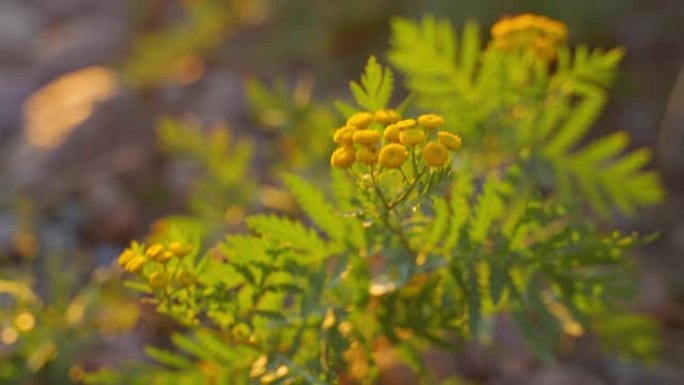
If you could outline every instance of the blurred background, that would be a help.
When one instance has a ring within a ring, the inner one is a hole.
[[[458,30],[466,19],[478,19],[484,31],[502,15],[524,12],[541,13],[566,22],[571,42],[603,47],[625,46],[627,54],[606,111],[591,135],[599,136],[618,129],[630,132],[633,147],[652,147],[668,191],[666,203],[630,218],[619,218],[619,228],[647,233],[660,230],[660,238],[635,255],[640,291],[631,307],[655,322],[658,338],[655,356],[646,361],[626,361],[581,341],[563,351],[559,362],[547,367],[520,353],[522,347],[511,331],[502,330],[491,347],[471,345],[440,363],[442,370],[456,372],[468,383],[509,384],[684,384],[684,195],[684,3],[680,0],[517,0],[348,0],[343,2],[299,0],[0,0],[0,384],[65,384],[81,382],[86,371],[144,358],[143,345],[163,342],[174,326],[138,302],[120,286],[120,275],[109,266],[131,239],[140,239],[165,215],[190,213],[216,224],[216,233],[239,230],[242,217],[256,207],[285,208],[288,198],[274,186],[274,174],[282,168],[314,170],[327,167],[328,143],[329,132],[340,120],[331,106],[335,98],[347,98],[348,81],[358,76],[371,53],[383,60],[392,16],[417,18],[429,13],[452,21]],[[182,146],[193,142],[192,151]]]

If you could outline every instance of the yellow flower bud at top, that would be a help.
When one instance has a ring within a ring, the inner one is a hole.
[[[448,154],[447,149],[442,143],[435,141],[431,141],[425,145],[422,151],[422,155],[425,162],[428,166],[433,167],[442,167],[447,162],[448,158]]]
[[[333,141],[337,144],[344,145],[348,145],[352,144],[352,140],[353,134],[356,129],[354,126],[345,126],[336,130],[333,137]]]
[[[420,129],[410,129],[400,133],[400,142],[405,145],[410,146],[415,146],[423,142],[425,138],[425,133]]]
[[[398,127],[394,124],[389,124],[386,128],[384,132],[384,138],[386,142],[391,143],[399,143],[400,139],[399,138],[400,131]]]
[[[357,144],[366,145],[370,145],[374,144],[378,142],[381,136],[379,132],[369,129],[365,129],[361,130],[357,130],[353,135],[353,142]]]
[[[137,273],[141,272],[144,265],[146,261],[144,256],[138,255],[129,260],[128,262],[125,266],[125,270],[131,273]]]
[[[444,131],[439,131],[438,134],[438,139],[448,150],[455,151],[461,148],[461,137],[457,135]]]
[[[161,255],[164,250],[164,246],[160,244],[153,244],[153,245],[149,247],[146,251],[145,255],[151,259],[151,260],[155,260]]]
[[[164,264],[168,263],[171,260],[176,256],[173,252],[169,251],[165,251],[159,255],[156,260],[158,262]]]
[[[168,272],[160,271],[155,271],[150,274],[148,279],[149,285],[151,288],[156,290],[161,289],[169,285],[170,281],[170,277]]]
[[[183,287],[191,285],[195,283],[196,281],[196,276],[192,273],[190,271],[183,269],[178,272],[176,276],[176,279],[179,285]]]
[[[400,131],[404,131],[405,130],[410,129],[416,126],[416,121],[413,119],[405,119],[395,123],[397,127]]]
[[[418,124],[426,128],[431,131],[443,125],[444,121],[443,117],[439,115],[433,114],[425,114],[418,117]]]
[[[555,57],[557,47],[567,39],[567,28],[562,22],[538,15],[530,14],[522,14],[511,17],[507,17],[495,23],[491,30],[493,41],[493,47],[502,50],[529,50],[541,59],[546,61]]]
[[[353,125],[360,129],[365,129],[369,124],[373,122],[374,118],[372,113],[366,112],[360,112],[353,115],[347,120],[347,124]]]
[[[192,248],[191,246],[186,244],[182,242],[174,241],[169,246],[169,251],[179,258],[182,258],[186,256],[191,252]]]
[[[337,149],[332,154],[330,162],[331,166],[339,168],[347,168],[351,166],[354,162],[356,153],[355,149],[351,146],[345,146]]]
[[[378,151],[377,147],[373,146],[362,146],[356,153],[356,160],[361,163],[367,165],[372,165],[378,163]]]
[[[120,267],[125,267],[128,262],[138,254],[133,250],[129,248],[128,248],[122,252],[118,259],[118,263]]]
[[[393,110],[379,109],[381,110],[376,111],[374,117],[376,121],[385,125],[395,123],[402,119],[397,111]]]
[[[380,152],[379,159],[380,165],[386,168],[399,168],[404,162],[408,156],[408,152],[405,147],[400,144],[393,143],[385,146]]]

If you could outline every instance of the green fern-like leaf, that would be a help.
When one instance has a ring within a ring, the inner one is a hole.
[[[271,215],[257,215],[247,219],[247,223],[250,229],[270,239],[281,242],[284,244],[306,252],[317,257],[322,257],[326,255],[327,246],[313,230],[305,228],[303,224],[284,218]]]
[[[447,229],[449,222],[449,207],[444,199],[440,197],[434,197],[433,202],[434,218],[431,224],[426,238],[425,247],[426,250],[430,250],[437,246],[442,239]]]
[[[383,68],[377,61],[375,57],[371,56],[368,61],[360,81],[360,84],[354,81],[350,81],[350,89],[358,105],[370,111],[374,111],[380,109],[385,108],[389,102],[393,91],[393,85],[394,81],[392,72],[388,67]]]
[[[150,346],[146,346],[145,349],[145,353],[151,358],[157,362],[161,364],[169,366],[173,368],[183,369],[187,369],[193,367],[193,363],[184,357],[166,350],[161,349]]]
[[[347,241],[360,248],[365,248],[365,239],[361,225],[355,218],[347,216],[342,218],[339,213],[332,204],[327,201],[322,191],[317,187],[292,174],[285,174],[284,180],[302,208],[315,224],[322,230],[333,240],[339,243],[343,243]]]
[[[494,220],[497,219],[502,212],[504,207],[497,191],[498,184],[494,178],[490,178],[485,183],[482,194],[479,198],[478,202],[473,211],[473,216],[470,231],[470,237],[473,241],[481,243],[485,241]]]
[[[297,201],[304,211],[313,221],[319,228],[335,239],[343,239],[345,232],[344,226],[340,226],[340,222],[335,213],[334,207],[327,202],[323,193],[319,188],[308,183],[296,175],[290,174],[285,174],[283,179],[291,192],[295,197]]]

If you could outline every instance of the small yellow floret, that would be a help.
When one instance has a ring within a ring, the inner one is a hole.
[[[378,163],[378,151],[377,147],[373,146],[362,146],[356,153],[356,160],[361,163],[367,165],[372,165]]]
[[[416,120],[414,119],[405,119],[395,123],[397,127],[400,131],[404,131],[405,130],[410,129],[416,126]]]
[[[182,258],[188,255],[192,249],[191,246],[179,241],[173,241],[169,246],[169,251],[174,255],[179,258]]]
[[[386,168],[399,168],[404,162],[408,156],[408,152],[405,147],[400,144],[396,143],[385,145],[380,152],[379,159],[380,165]]]
[[[410,146],[415,146],[423,142],[425,138],[425,133],[420,129],[409,129],[400,133],[400,142],[405,145]]]
[[[331,166],[339,168],[348,168],[354,163],[355,159],[355,149],[351,146],[346,146],[336,149],[332,154],[330,162]]]
[[[557,47],[563,44],[567,38],[567,27],[562,22],[548,18],[544,16],[531,14],[522,14],[516,16],[503,18],[493,25],[491,30],[491,34],[493,38],[492,43],[494,48],[507,51],[524,50],[529,50],[541,59],[546,60],[554,58],[556,54]]]
[[[438,134],[438,139],[448,150],[455,151],[461,148],[461,137],[457,135],[444,131],[439,131]]]
[[[146,251],[145,255],[151,259],[151,260],[155,260],[161,255],[164,250],[164,246],[160,244],[153,244],[153,245],[149,247]]]
[[[386,127],[386,128],[384,132],[384,138],[387,143],[399,143],[400,139],[399,138],[400,131],[396,124],[391,124]]]
[[[381,134],[377,131],[369,129],[364,129],[362,130],[358,130],[354,133],[353,138],[353,142],[357,144],[366,145],[370,145],[374,144],[378,142],[381,136]]]
[[[374,118],[372,113],[366,112],[360,112],[353,115],[347,120],[347,124],[353,125],[360,129],[365,129],[369,124],[373,122]]]
[[[385,125],[395,123],[402,119],[397,111],[391,110],[382,109],[377,111],[376,110],[374,117],[376,121]]]
[[[426,128],[431,131],[443,125],[444,121],[443,117],[439,115],[433,114],[425,114],[420,116],[419,116],[417,120],[420,125]]]
[[[442,143],[435,141],[431,141],[425,145],[422,151],[423,158],[426,164],[431,167],[442,167],[447,162],[448,158],[448,154],[447,149]]]
[[[161,289],[167,286],[170,282],[170,278],[169,273],[162,271],[155,271],[150,274],[148,281],[151,288],[156,290]]]
[[[118,259],[118,263],[120,267],[125,267],[128,262],[138,254],[133,250],[129,248],[128,248],[122,252]]]
[[[349,125],[343,127],[336,130],[334,134],[333,141],[337,144],[343,145],[347,145],[352,144],[352,140],[353,134],[356,129],[357,128],[353,126]]]
[[[131,259],[125,266],[125,270],[131,273],[137,273],[141,272],[143,267],[146,261],[144,256],[138,255]]]
[[[172,252],[170,251],[166,251],[162,253],[157,257],[156,261],[160,263],[165,264],[172,260],[172,259],[177,256]]]

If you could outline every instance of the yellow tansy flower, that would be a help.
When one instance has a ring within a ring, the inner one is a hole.
[[[567,27],[562,22],[548,18],[544,16],[531,14],[523,14],[515,16],[503,18],[492,26],[491,33],[493,40],[492,44],[494,48],[511,51],[516,50],[530,50],[538,57],[546,60],[555,57],[557,47],[565,42],[567,38]]]
[[[144,256],[138,255],[131,259],[125,266],[125,270],[131,273],[137,273],[141,272],[143,267],[146,261]]]
[[[354,163],[355,159],[355,149],[351,146],[346,146],[336,149],[333,153],[330,162],[331,166],[339,168],[348,168]]]
[[[400,131],[398,127],[394,124],[389,124],[386,128],[384,132],[384,138],[386,142],[391,143],[399,143],[400,139],[399,138]]]
[[[416,126],[416,120],[414,119],[405,119],[395,123],[397,127],[400,131],[404,131],[405,130],[410,129]]]
[[[374,118],[373,114],[366,112],[360,112],[353,115],[347,120],[347,124],[353,125],[360,129],[365,129],[369,124],[373,122]]]
[[[461,148],[461,140],[460,136],[444,131],[439,131],[438,134],[438,139],[448,150],[455,151]]]
[[[151,260],[155,260],[161,255],[164,250],[164,246],[160,244],[153,244],[153,245],[149,247],[146,251],[145,255],[151,259]]]
[[[356,153],[356,160],[361,163],[368,165],[372,165],[378,163],[378,151],[377,147],[373,146],[362,146]]]
[[[123,251],[121,255],[119,256],[118,261],[119,266],[124,267],[125,267],[128,262],[138,254],[133,250],[129,248],[127,248],[127,249]]]
[[[177,256],[172,252],[170,251],[166,251],[162,253],[157,257],[156,261],[160,263],[165,264],[167,263],[175,257]]]
[[[352,139],[354,132],[357,127],[349,125],[343,127],[336,130],[333,137],[333,141],[337,144],[344,145],[348,145],[353,143]]]
[[[439,115],[433,114],[425,114],[420,116],[419,116],[417,120],[420,125],[432,131],[433,130],[443,125],[444,121],[443,117]]]
[[[378,131],[367,129],[357,130],[353,135],[353,142],[357,144],[366,145],[371,145],[377,143],[382,135]]]
[[[425,133],[420,129],[409,129],[400,133],[400,142],[405,145],[410,146],[415,146],[423,142],[425,138]]]
[[[398,112],[394,110],[381,109],[375,112],[374,117],[375,121],[386,125],[398,122],[401,118]]]
[[[405,147],[400,144],[396,143],[391,143],[382,148],[379,155],[379,161],[380,165],[386,168],[399,168],[404,162],[408,156],[408,152]]]
[[[428,166],[433,167],[442,167],[447,162],[448,156],[447,148],[441,143],[436,141],[431,141],[425,145],[422,151],[422,155],[425,162]]]
[[[179,258],[182,258],[189,254],[192,249],[190,245],[184,244],[183,242],[173,241],[169,246],[169,251],[174,255]]]

